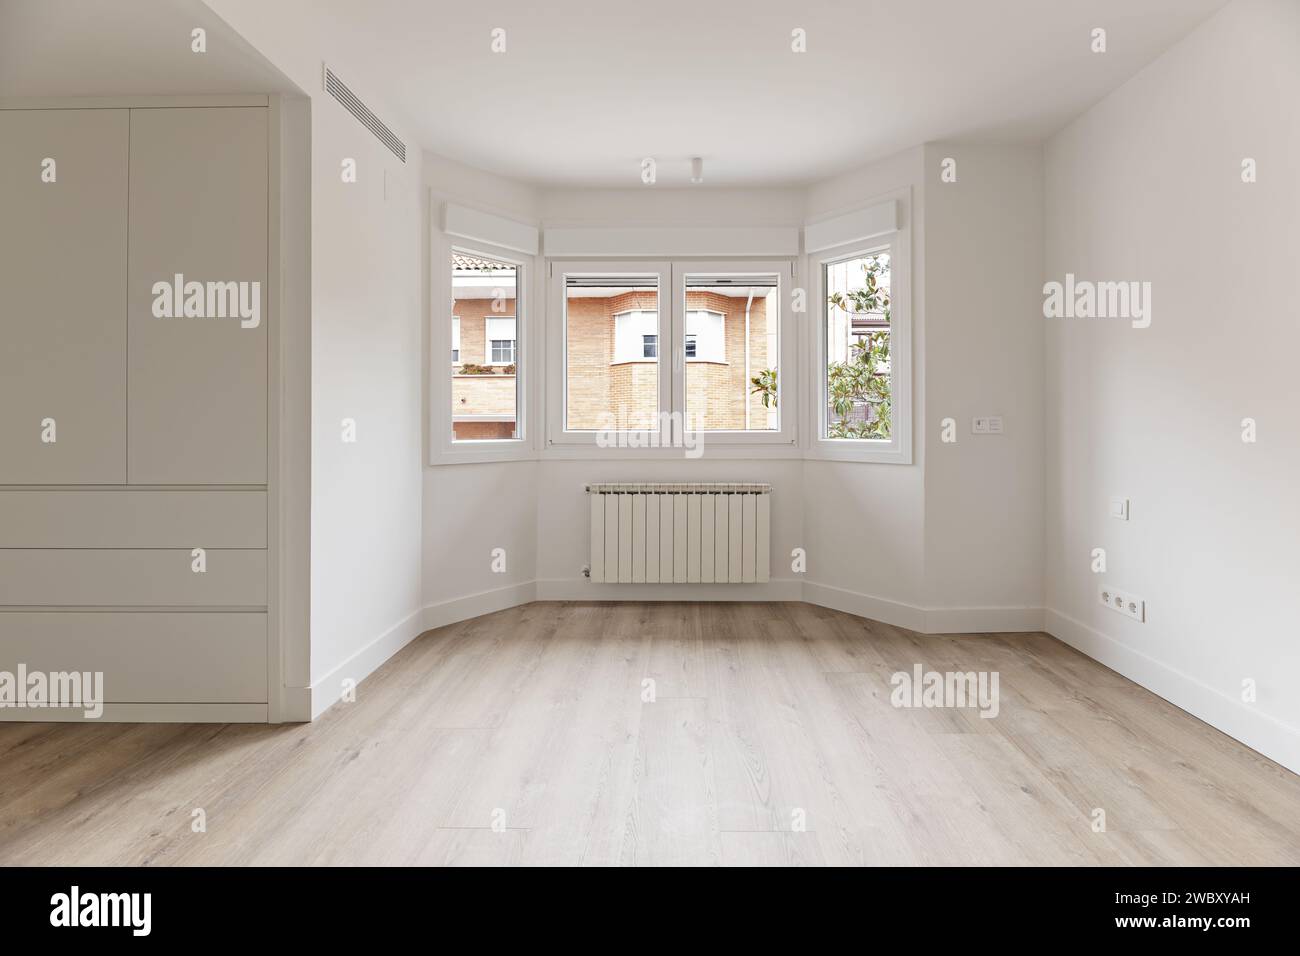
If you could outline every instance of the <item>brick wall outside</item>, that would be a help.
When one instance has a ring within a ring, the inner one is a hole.
[[[570,298],[568,305],[568,427],[572,429],[597,429],[611,426],[611,414],[618,428],[649,428],[655,425],[658,412],[658,367],[651,361],[612,364],[614,355],[614,314],[634,309],[655,309],[657,297],[652,293],[628,293],[607,298]],[[750,428],[766,427],[767,415],[760,397],[751,395],[745,372],[745,299],[701,291],[690,291],[687,297],[687,310],[702,309],[724,313],[724,363],[687,361],[687,408],[691,426],[695,428],[697,415],[702,415],[702,427],[710,429],[744,429],[746,404],[750,403]],[[768,367],[766,302],[755,297],[750,309],[750,377]]]
[[[653,293],[631,292],[609,297],[573,297],[568,304],[568,387],[567,428],[593,430],[612,427],[643,429],[657,427],[658,403],[658,364],[653,360],[614,363],[614,315],[624,311],[656,308],[657,296]],[[686,381],[689,426],[710,429],[744,429],[747,402],[751,429],[767,428],[768,414],[759,396],[753,395],[745,373],[745,299],[695,289],[687,294],[687,310],[702,309],[724,313],[724,362],[687,361]],[[514,376],[455,376],[453,380],[453,415],[515,415]],[[507,300],[505,313],[492,313],[490,299],[456,300],[452,310],[460,319],[460,362],[486,364],[485,316],[514,313],[514,300]],[[750,378],[769,366],[766,301],[756,297],[750,307]],[[461,422],[456,425],[457,437],[471,437],[460,428],[471,423]]]
[[[509,298],[503,301],[504,311],[496,312],[492,310],[493,299],[489,298],[480,299],[460,299],[453,302],[453,315],[460,318],[460,363],[487,364],[489,357],[486,353],[485,318],[490,317],[511,317],[515,315],[515,299]]]

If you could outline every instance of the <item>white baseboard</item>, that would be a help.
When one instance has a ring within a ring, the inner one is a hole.
[[[1295,772],[1300,774],[1300,730],[1274,718],[1162,662],[1148,656],[1062,613],[1049,609],[1045,613],[1045,630],[1065,643],[1154,693],[1256,751]]]
[[[536,584],[532,581],[503,587],[423,607],[413,612],[314,683],[310,689],[310,719],[314,720],[341,698],[343,679],[351,679],[358,684],[414,639],[428,630],[530,602],[536,599]]]
[[[0,708],[0,721],[33,722],[136,723],[162,722],[167,723],[225,723],[229,722],[264,723],[268,720],[268,706],[263,703],[105,703],[101,717],[86,718],[84,708]]]
[[[584,577],[556,579],[539,579],[536,583],[536,600],[551,601],[743,601],[762,602],[802,600],[802,582],[794,579],[774,579],[762,584],[619,584],[595,583]]]
[[[858,592],[808,581],[804,581],[802,600],[808,603],[852,614],[895,626],[922,632],[925,622],[925,614],[922,608]]]
[[[926,634],[955,633],[1036,632],[1043,630],[1044,614],[1042,607],[994,607],[926,608],[832,586],[809,581],[803,583],[803,601],[837,610]]]
[[[1044,631],[1044,609],[1040,607],[1007,606],[993,607],[926,608],[924,633],[1019,633]]]
[[[314,720],[340,699],[343,692],[343,681],[349,679],[358,684],[423,631],[424,607],[412,612],[312,684],[310,691],[311,698],[310,719]]]
[[[524,604],[537,600],[537,581],[527,581],[425,606],[423,610],[422,630],[428,630]]]

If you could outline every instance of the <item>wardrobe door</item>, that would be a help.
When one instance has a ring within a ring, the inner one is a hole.
[[[268,137],[266,108],[164,108],[130,110],[130,241],[128,337],[128,479],[133,484],[265,484],[267,480],[267,350],[270,316],[267,291]]]
[[[126,478],[126,292],[128,119],[127,110],[0,110],[0,383],[0,484],[122,484]]]

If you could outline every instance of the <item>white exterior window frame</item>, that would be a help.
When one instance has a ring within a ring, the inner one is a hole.
[[[730,364],[726,352],[726,314],[713,309],[690,309],[685,311],[686,321],[688,327],[691,315],[705,314],[718,317],[721,331],[720,340],[722,354],[720,358],[706,357],[700,357],[698,353],[699,344],[698,334],[696,343],[697,356],[684,355],[687,363],[698,362],[709,364]],[[691,333],[688,328],[684,333],[684,338],[697,333]]]
[[[814,459],[909,465],[913,463],[912,369],[913,365],[912,341],[910,240],[906,228],[900,228],[883,235],[822,250],[808,256],[807,272],[812,280],[813,295],[808,305],[812,365],[807,394],[808,445],[807,458]],[[825,438],[828,419],[827,384],[827,360],[828,350],[826,266],[847,260],[887,252],[890,257],[891,322],[890,327],[890,380],[893,418],[890,440]]]
[[[518,319],[517,311],[515,315],[484,315],[484,322],[485,360],[483,364],[491,366],[503,366],[515,364],[519,354],[518,345]],[[508,339],[513,343],[511,351],[514,358],[508,361],[499,361],[493,358],[493,341],[507,341],[506,339],[494,338],[489,331],[489,325],[494,320],[509,319],[514,323],[515,335]]]
[[[644,333],[638,332],[632,334],[633,346],[624,346],[628,354],[636,353],[634,357],[620,357],[619,342],[619,319],[633,315],[641,315],[649,311],[641,309],[627,309],[612,315],[615,323],[614,332],[614,351],[611,364],[648,363],[658,363],[658,327],[656,323],[656,355],[652,357],[644,357]]]

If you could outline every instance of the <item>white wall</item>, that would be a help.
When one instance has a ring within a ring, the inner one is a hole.
[[[926,194],[923,169],[924,149],[917,147],[848,174],[813,186],[807,194],[807,218],[811,221],[840,213],[898,189],[910,188],[913,363],[913,465],[812,461],[805,462],[804,522],[811,598],[901,624],[919,626],[914,609],[923,605],[926,434],[925,369],[927,310],[925,280]]]
[[[925,148],[926,195],[925,234],[927,347],[924,352],[927,420],[925,430],[925,604],[931,608],[1024,608],[1024,612],[1004,611],[1008,623],[1041,628],[1043,532],[1043,328],[1041,282],[1043,247],[1043,167],[1041,147],[928,144]],[[999,435],[972,435],[972,416],[1001,415],[1005,431]],[[941,163],[948,157],[956,161],[956,182],[940,182]],[[954,418],[956,442],[944,443],[940,421]]]
[[[432,609],[427,622],[430,627],[450,618],[481,613],[531,596],[531,584],[536,577],[538,464],[534,461],[466,463],[430,467],[427,443],[423,476],[423,601]],[[427,153],[424,157],[425,273],[425,353],[434,324],[448,321],[451,239],[441,231],[441,207],[449,201],[531,224],[537,223],[538,197],[534,188]],[[505,551],[505,572],[494,571],[492,553],[497,547]],[[428,405],[431,382],[426,374],[425,439],[428,443]],[[540,305],[531,297],[524,301],[524,309]],[[526,267],[525,283],[532,284]]]
[[[1049,320],[1047,332],[1047,601],[1052,632],[1287,766],[1300,771],[1300,640],[1300,547],[1300,381],[1295,371],[1300,342],[1296,272],[1300,247],[1300,7],[1294,0],[1237,0],[1051,140],[1046,147],[1046,273],[1052,279],[1069,272],[1093,280],[1150,280],[1154,314],[1146,330],[1115,320]],[[1096,593],[1101,580],[1147,599],[1147,623],[1134,623],[1098,605]],[[1107,518],[1108,496],[1130,496],[1132,519],[1126,523]],[[1105,547],[1109,568],[1103,577],[1090,572],[1091,550]],[[1245,185],[1240,176],[1243,156],[1258,160],[1259,182]],[[1258,442],[1243,444],[1241,421],[1248,416],[1258,421]],[[1241,703],[1242,680],[1257,681],[1258,702]]]
[[[421,596],[422,302],[422,200],[420,151],[405,132],[405,123],[360,76],[349,72],[348,38],[337,36],[306,0],[268,4],[251,0],[209,0],[209,5],[312,98],[312,485],[311,654],[309,675],[289,675],[313,684],[312,710],[318,711],[337,696],[342,678],[360,678],[419,630]],[[323,60],[408,144],[408,162],[404,165],[320,87]],[[358,182],[344,185],[339,174],[344,156],[358,161]],[[346,445],[341,439],[341,419],[356,419],[357,442]]]

